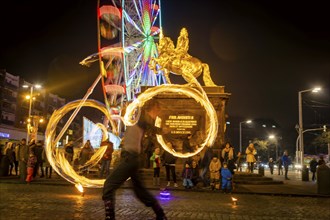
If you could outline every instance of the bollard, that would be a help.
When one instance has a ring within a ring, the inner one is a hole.
[[[261,175],[264,176],[264,167],[260,165],[259,164],[258,173],[259,174]]]
[[[302,169],[302,181],[309,181],[309,170],[305,164]]]
[[[323,165],[319,165],[319,166],[317,169],[317,193],[320,194],[326,195],[330,195],[330,168],[324,164]]]

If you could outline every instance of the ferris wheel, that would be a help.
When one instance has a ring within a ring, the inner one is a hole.
[[[135,98],[136,94],[141,93],[141,86],[156,86],[166,82],[162,72],[155,72],[149,68],[148,64],[151,58],[158,57],[156,42],[162,28],[161,23],[161,9],[160,0],[108,0],[108,1],[98,1],[98,15],[99,35],[98,44],[100,67],[104,72],[105,79],[104,82],[104,93],[107,93],[109,104],[113,106],[124,101],[129,101]]]

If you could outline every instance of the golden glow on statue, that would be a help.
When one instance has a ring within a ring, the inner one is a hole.
[[[164,72],[167,83],[172,83],[169,77],[169,73],[180,75],[188,82],[192,82],[192,77],[197,79],[203,72],[203,79],[205,86],[216,86],[216,85],[211,78],[208,64],[202,63],[199,59],[192,56],[188,53],[189,47],[189,43],[188,32],[186,28],[181,28],[180,35],[177,40],[177,45],[175,49],[174,42],[168,37],[164,37],[162,33],[159,41],[158,48],[159,55],[158,58],[152,58],[149,65],[151,69],[156,70],[156,69],[163,70]]]

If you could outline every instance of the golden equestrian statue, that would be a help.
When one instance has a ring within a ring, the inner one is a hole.
[[[158,46],[157,44],[159,54],[158,58],[152,58],[149,65],[151,69],[156,70],[156,69],[163,70],[167,83],[171,83],[169,76],[170,72],[176,75],[180,75],[189,83],[193,81],[190,77],[198,78],[203,72],[203,79],[205,86],[216,86],[216,85],[211,78],[208,64],[202,63],[199,59],[192,56],[188,54],[189,44],[188,32],[186,28],[181,28],[180,35],[177,40],[177,45],[175,48],[173,41],[168,37],[164,37],[161,32],[160,38]]]

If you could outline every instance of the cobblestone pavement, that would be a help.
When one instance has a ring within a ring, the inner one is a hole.
[[[328,220],[330,215],[330,199],[326,197],[279,196],[248,194],[223,194],[219,192],[170,191],[171,195],[170,200],[162,200],[159,195],[160,190],[150,190],[158,198],[170,220],[194,220],[202,219],[206,220],[225,219],[240,219],[244,220],[269,219],[313,219]],[[104,219],[104,214],[103,203],[101,199],[102,189],[86,189],[84,197],[77,191],[73,185],[66,185],[20,184],[13,184],[0,182],[0,220],[7,220],[15,219],[22,220],[29,219],[33,220],[42,219],[50,220],[89,219]],[[131,189],[126,189],[120,188],[117,193],[116,204],[116,215],[118,220],[145,220],[154,216],[151,208],[147,208],[135,198]],[[239,203],[235,206],[231,203],[231,197],[237,198]]]

